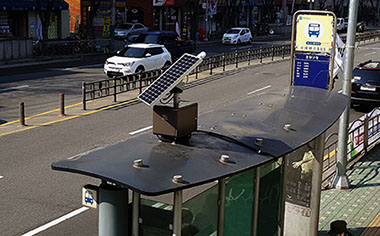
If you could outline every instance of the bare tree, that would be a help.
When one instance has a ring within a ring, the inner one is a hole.
[[[47,0],[47,6],[46,10],[42,10],[41,0],[36,0],[36,9],[38,14],[41,21],[42,29],[42,36],[44,40],[48,39],[48,29],[50,25],[51,19],[51,12],[52,12],[55,0]]]
[[[343,17],[343,11],[344,5],[343,7],[344,1],[345,0],[333,0],[333,10],[337,16],[339,16]]]
[[[97,12],[102,1],[103,0],[93,0],[95,1],[91,1],[91,3],[87,8],[87,20],[84,24],[83,19],[80,26],[79,33],[80,34],[82,38],[87,38],[88,36],[95,37],[94,31],[93,28],[93,20],[97,14]]]
[[[319,10],[324,10],[326,5],[327,0],[318,0]]]

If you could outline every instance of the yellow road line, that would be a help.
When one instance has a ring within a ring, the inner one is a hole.
[[[107,106],[97,110],[87,112],[79,115],[69,116],[65,117],[61,119],[48,122],[33,126],[26,126],[26,127],[21,129],[8,132],[1,134],[0,133],[0,137],[12,134],[17,133],[35,128],[49,125],[53,124],[58,123],[76,118],[92,114],[109,109],[120,106],[124,105],[137,101],[137,98],[121,103],[108,106]]]
[[[52,110],[37,114],[30,116],[25,118],[25,120],[29,120],[29,119],[38,117],[55,112],[59,111],[59,108],[57,109]],[[0,126],[1,127],[7,126],[15,123],[19,122],[19,120],[16,120],[12,121],[5,123],[1,125]],[[82,105],[82,102],[80,102],[78,103],[66,106],[65,105],[65,109],[70,108],[77,106]],[[85,103],[90,103],[94,101],[95,100],[90,100],[92,101],[88,101]]]

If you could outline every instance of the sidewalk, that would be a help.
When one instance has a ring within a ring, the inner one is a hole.
[[[378,145],[365,155],[346,172],[352,185],[349,190],[338,190],[332,189],[322,191],[321,198],[319,230],[319,236],[327,236],[327,233],[330,227],[330,223],[335,220],[345,220],[348,224],[349,231],[355,236],[380,236],[380,150],[380,146]]]

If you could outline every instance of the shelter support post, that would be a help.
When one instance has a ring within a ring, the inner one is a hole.
[[[251,235],[253,236],[257,236],[258,220],[258,216],[259,200],[259,196],[260,178],[260,167],[257,167],[254,181],[254,200],[253,204],[252,221],[252,231]]]
[[[226,190],[226,179],[224,178],[218,180],[218,191],[219,197],[218,208],[219,206],[218,215],[218,228],[217,235],[219,236],[223,236],[224,234],[224,226],[225,212],[225,208]]]
[[[174,192],[174,205],[173,209],[174,213],[173,220],[173,236],[181,236],[182,220],[182,190],[181,190]]]
[[[140,194],[134,191],[133,192],[133,200],[132,205],[133,203],[132,216],[132,236],[138,236],[139,234],[139,223],[140,201]]]
[[[99,236],[111,236],[128,235],[128,189],[118,187],[118,186],[102,183],[99,188],[99,226]]]

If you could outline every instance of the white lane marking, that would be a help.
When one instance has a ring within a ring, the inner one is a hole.
[[[371,52],[363,55],[365,56],[372,55],[372,54],[376,54],[376,52]]]
[[[338,93],[342,93],[342,90],[339,90]]]
[[[82,207],[78,209],[65,215],[50,222],[35,229],[22,235],[23,236],[31,236],[39,233],[45,230],[62,222],[79,214],[89,209],[88,207]]]
[[[4,178],[4,176],[0,176],[0,179]]]
[[[247,94],[247,95],[251,95],[252,94],[266,89],[271,87],[271,85],[267,85],[269,86],[266,86],[262,88],[252,91],[248,93]]]
[[[73,70],[77,69],[90,68],[101,66],[105,65],[103,64],[96,64],[92,65],[89,65],[74,67],[62,69],[65,70]]]
[[[140,129],[129,133],[129,135],[134,135],[138,133],[143,132],[152,128],[154,126],[147,126],[149,127],[142,128]]]
[[[7,88],[0,89],[0,92],[2,92],[14,90],[25,88],[29,87],[29,85],[21,85],[23,86],[19,86]]]

